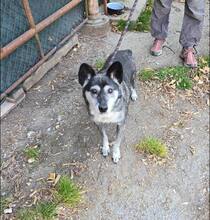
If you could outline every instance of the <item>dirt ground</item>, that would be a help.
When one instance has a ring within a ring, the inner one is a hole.
[[[94,64],[97,58],[106,58],[112,51],[119,37],[117,33],[110,33],[106,38],[98,39],[80,35],[80,47],[72,51],[35,86],[27,94],[26,99],[1,122],[1,145],[2,155],[1,172],[1,196],[13,197],[14,210],[32,203],[32,199],[29,195],[33,191],[42,187],[47,176],[51,172],[70,175],[74,174],[74,180],[87,191],[84,195],[84,204],[72,215],[61,219],[107,220],[111,219],[122,220],[132,219],[151,220],[186,220],[193,219],[207,220],[209,216],[208,210],[209,178],[209,111],[207,103],[208,96],[200,92],[196,97],[187,95],[185,91],[175,91],[175,96],[167,93],[161,85],[156,82],[146,83],[137,80],[137,86],[138,100],[130,105],[124,140],[121,148],[122,158],[118,164],[113,164],[110,157],[104,159],[99,152],[100,137],[96,127],[89,119],[81,93],[81,88],[77,81],[78,66],[83,62]],[[178,42],[183,12],[183,3],[174,3],[171,15],[171,21],[168,44],[175,52],[165,49],[163,56],[156,58],[149,55],[149,49],[152,39],[149,33],[128,33],[123,42],[122,48],[129,48],[133,51],[138,69],[146,67],[158,67],[181,64],[178,57],[181,47]],[[163,140],[169,148],[169,158],[165,161],[159,161],[136,152],[134,147],[144,136],[154,136]],[[39,144],[41,151],[41,156],[38,162],[29,165],[23,155],[24,147]],[[198,48],[199,55],[208,55],[208,12],[206,12],[205,25],[202,40]],[[10,215],[5,215],[3,219],[10,219]]]

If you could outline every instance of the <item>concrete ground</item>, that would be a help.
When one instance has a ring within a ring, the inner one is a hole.
[[[71,52],[36,85],[27,94],[27,98],[5,118],[1,124],[2,133],[1,138],[2,149],[1,178],[1,194],[6,197],[13,196],[14,210],[32,203],[33,198],[28,195],[43,186],[48,174],[54,172],[61,174],[73,175],[75,181],[84,186],[84,204],[73,214],[58,219],[74,219],[95,220],[104,219],[129,220],[133,219],[158,220],[162,219],[179,220],[192,219],[207,220],[209,216],[208,212],[209,176],[209,114],[207,102],[207,95],[201,91],[195,95],[191,95],[187,92],[177,91],[172,96],[158,82],[144,83],[137,79],[138,100],[130,105],[129,114],[126,126],[125,138],[121,148],[122,158],[117,165],[113,164],[110,158],[103,159],[99,151],[100,136],[95,126],[89,119],[81,93],[81,88],[77,81],[78,68],[83,61],[93,65],[98,58],[106,58],[112,51],[120,35],[111,32],[106,38],[98,39],[80,35],[80,47]],[[168,44],[175,52],[174,54],[166,48],[162,57],[153,57],[148,54],[152,41],[149,33],[137,33],[129,32],[123,42],[122,49],[129,48],[133,51],[138,69],[146,67],[158,67],[176,65],[181,63],[178,56],[181,48],[178,43],[183,13],[183,4],[174,2],[172,10]],[[169,148],[169,158],[163,162],[136,152],[134,147],[144,136],[154,136],[163,140]],[[38,143],[41,150],[41,156],[38,162],[29,165],[22,154],[25,147]],[[202,40],[198,48],[199,55],[207,55],[209,42],[208,35],[209,28],[207,10]],[[5,215],[3,219],[12,219],[11,215]]]

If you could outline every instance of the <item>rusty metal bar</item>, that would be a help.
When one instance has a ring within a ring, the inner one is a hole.
[[[38,33],[51,24],[59,18],[65,14],[70,10],[79,4],[82,0],[73,0],[67,4],[51,15],[36,25],[36,29],[34,28],[32,28],[5,46],[6,47],[1,48],[0,55],[0,59],[2,59],[9,55],[10,54],[15,50],[33,37],[34,37],[36,33]]]
[[[88,0],[85,0],[85,14],[87,18],[88,16]]]
[[[87,18],[79,25],[67,36],[59,43],[57,47],[55,47],[46,55],[36,64],[30,69],[14,83],[8,88],[0,95],[0,100],[1,100],[5,97],[19,85],[31,75],[51,56],[55,53],[57,49],[58,49],[77,32],[86,22],[87,20]]]
[[[22,0],[23,7],[27,18],[30,26],[33,29],[35,29],[35,37],[37,44],[38,49],[40,52],[42,59],[44,56],[44,54],[41,44],[38,34],[36,31],[36,27],[33,16],[31,10],[28,0]]]

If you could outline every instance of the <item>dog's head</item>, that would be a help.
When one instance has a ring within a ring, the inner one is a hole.
[[[82,85],[83,89],[83,94],[86,102],[89,108],[91,115],[102,114],[108,113],[112,111],[117,101],[122,95],[121,96],[120,84],[122,83],[123,79],[123,71],[122,64],[119,62],[114,62],[106,71],[102,71],[96,74],[96,73],[92,67],[85,63],[83,63],[80,67],[78,76],[79,78],[79,83]]]

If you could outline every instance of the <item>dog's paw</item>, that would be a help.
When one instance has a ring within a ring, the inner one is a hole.
[[[136,101],[138,97],[138,96],[135,89],[132,89],[131,92],[131,99],[132,101]]]
[[[113,150],[113,154],[112,158],[114,163],[118,163],[121,157],[120,152],[120,150]]]
[[[110,151],[110,150],[109,146],[103,146],[101,150],[102,151],[102,155],[105,157],[107,157],[109,155]]]

